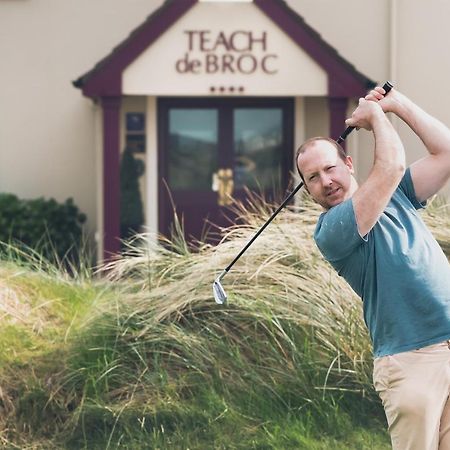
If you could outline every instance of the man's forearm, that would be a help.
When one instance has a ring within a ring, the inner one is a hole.
[[[397,132],[395,130],[392,125],[387,119],[387,118],[384,114],[372,123],[372,129],[374,136],[375,142],[373,170],[387,170],[391,169],[394,173],[404,170],[405,164],[405,154],[403,146]]]

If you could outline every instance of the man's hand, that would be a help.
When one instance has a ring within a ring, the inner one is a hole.
[[[365,96],[365,100],[375,102],[379,104],[379,105],[385,113],[392,112],[398,115],[401,109],[405,98],[400,92],[393,88],[390,91],[388,96],[382,87],[378,86],[373,89]]]
[[[374,127],[376,122],[382,120],[384,117],[384,113],[379,102],[377,101],[371,101],[364,98],[360,98],[358,106],[353,112],[351,117],[345,121],[346,125],[358,128],[363,128],[369,131],[372,131]]]

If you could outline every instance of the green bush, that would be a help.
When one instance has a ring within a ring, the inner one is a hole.
[[[82,241],[82,225],[86,220],[86,216],[81,213],[70,197],[62,204],[53,199],[40,198],[28,200],[19,199],[16,195],[3,193],[0,197],[0,241],[5,244],[12,243],[16,246],[28,248],[36,251],[49,260],[60,259],[75,255],[79,249]]]

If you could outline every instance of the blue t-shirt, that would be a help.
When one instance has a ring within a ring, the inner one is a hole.
[[[359,235],[352,199],[344,201],[321,215],[316,227],[314,238],[322,254],[363,300],[364,318],[372,339],[374,357],[393,354],[427,346],[450,338],[450,265],[444,253],[422,220],[417,210],[425,206],[417,201],[411,176],[408,169],[386,208],[375,225],[364,238]]]

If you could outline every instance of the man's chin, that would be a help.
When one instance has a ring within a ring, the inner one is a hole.
[[[322,207],[327,210],[331,209],[333,207],[338,205],[344,201],[344,199],[340,197],[339,198],[333,199],[327,199],[321,202],[319,202]]]

